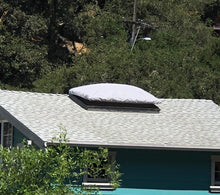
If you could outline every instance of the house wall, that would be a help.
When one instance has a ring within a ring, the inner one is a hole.
[[[17,128],[13,127],[13,147],[16,147],[18,145],[16,144],[22,143],[24,139],[28,140],[27,139]]]
[[[117,152],[116,159],[120,167],[120,172],[123,174],[121,178],[122,182],[120,188],[113,191],[102,191],[103,195],[152,195],[210,195],[209,191],[209,187],[211,183],[211,155],[220,155],[220,153],[195,151],[178,151],[156,150],[148,150],[144,149],[140,150],[128,149],[118,149],[116,150],[110,149]],[[13,146],[17,146],[17,144],[22,142],[25,137],[23,134],[14,127],[14,132]]]
[[[202,152],[178,151],[144,150],[122,150],[117,150],[117,161],[120,165],[120,170],[123,174],[121,178],[122,182],[121,187],[114,191],[110,192],[103,192],[103,195],[108,194],[118,194],[122,195],[126,194],[133,195],[139,194],[138,195],[144,194],[153,195],[167,194],[172,195],[185,194],[189,195],[193,194],[197,194],[202,195],[209,194],[209,187],[211,183],[211,156],[220,154],[220,153]]]

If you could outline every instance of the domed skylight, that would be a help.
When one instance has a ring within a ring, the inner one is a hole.
[[[160,100],[151,94],[140,88],[133,86],[124,84],[108,83],[101,83],[99,84],[91,84],[73,88],[69,90],[69,95],[72,95],[80,97],[89,101],[104,102],[124,103],[141,104],[156,104],[160,103]]]

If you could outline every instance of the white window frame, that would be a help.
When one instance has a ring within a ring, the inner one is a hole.
[[[10,123],[8,121],[4,120],[0,120],[1,126],[1,144],[4,148],[4,137],[9,136],[11,136],[11,143],[9,144],[9,148],[11,148],[13,144],[13,125],[12,128],[11,134],[4,135],[4,123]]]
[[[211,156],[211,181],[210,192],[217,193],[215,192],[220,192],[220,181],[217,183],[215,180],[215,172],[216,172],[215,168],[215,164],[216,162],[220,162],[220,156]]]
[[[88,178],[88,174],[86,174],[83,176],[83,180],[82,185],[86,187],[87,185],[90,189],[93,188],[98,188],[102,190],[112,190],[113,188],[112,189],[112,184],[110,182],[106,181],[108,179],[106,178],[107,179],[99,178]],[[109,162],[110,164],[114,162],[116,159],[116,153],[117,152],[111,151],[108,152],[109,158]]]

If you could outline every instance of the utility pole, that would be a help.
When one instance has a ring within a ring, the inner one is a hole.
[[[132,43],[133,45],[134,41],[136,32],[136,26],[137,12],[137,0],[134,0],[133,16],[132,23],[133,21],[132,28],[132,38],[131,36]]]
[[[133,41],[131,51],[132,51],[137,40],[138,35],[141,28],[141,26],[139,26],[135,37]]]

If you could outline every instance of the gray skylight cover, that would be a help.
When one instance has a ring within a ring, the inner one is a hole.
[[[97,84],[93,84],[72,88],[68,91],[70,95],[75,95],[90,101],[101,101],[110,102],[129,103],[139,103],[156,104],[160,103],[160,100],[151,94],[140,88],[133,86],[124,84],[108,83],[101,83]]]

